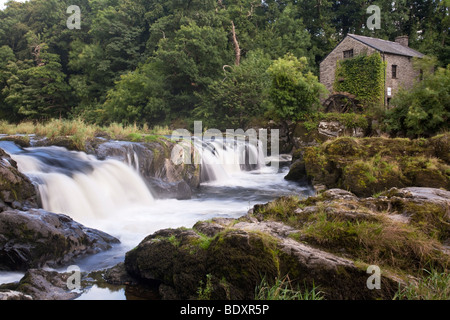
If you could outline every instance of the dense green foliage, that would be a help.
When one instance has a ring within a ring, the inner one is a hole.
[[[190,119],[203,120],[208,127],[245,126],[253,116],[276,115],[294,120],[299,118],[298,112],[314,110],[316,100],[307,95],[307,101],[293,102],[292,97],[303,98],[307,88],[317,88],[312,75],[317,75],[319,63],[348,32],[392,40],[399,35],[409,35],[411,46],[424,53],[436,56],[441,67],[450,63],[448,1],[381,0],[375,1],[350,0],[345,2],[308,0],[189,0],[33,0],[23,3],[9,2],[6,8],[0,12],[0,118],[11,122],[81,117],[87,121],[103,125],[108,123],[163,125]],[[280,64],[297,59],[304,66],[301,72],[302,78],[290,98],[288,91],[292,86],[274,88],[275,70],[282,70]],[[365,12],[370,3],[381,7],[382,29],[372,31],[365,27],[366,19],[371,15]],[[68,29],[66,22],[70,15],[66,11],[69,5],[78,5],[81,11],[81,29]]]
[[[408,136],[427,135],[432,135],[441,131],[448,131],[450,128],[450,64],[445,68],[439,68],[433,73],[428,75],[424,75],[424,79],[416,84],[411,90],[400,90],[394,99],[393,103],[396,107],[387,111],[385,123],[388,131],[405,134]]]
[[[305,72],[307,68],[307,59],[303,56],[300,60],[291,55],[287,55],[283,58],[279,58],[269,67],[268,72],[272,79],[272,84],[269,95],[274,107],[274,113],[282,119],[288,119],[299,120],[304,119],[305,116],[318,110],[320,103],[319,96],[326,91],[324,86],[319,83],[317,77],[310,72]]]
[[[368,56],[366,55],[360,55],[351,59],[339,60],[336,71],[336,77],[334,85],[334,90],[337,92],[349,92],[357,96],[359,100],[366,104],[372,104],[383,103],[384,99],[385,70],[386,66],[378,52],[376,52]]]

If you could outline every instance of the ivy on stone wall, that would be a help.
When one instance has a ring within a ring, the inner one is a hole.
[[[334,86],[334,91],[339,92],[347,92],[356,95],[359,100],[365,104],[370,105],[384,102],[384,89],[386,64],[383,62],[379,53],[376,52],[370,55],[362,54],[352,58],[338,61],[336,71]]]

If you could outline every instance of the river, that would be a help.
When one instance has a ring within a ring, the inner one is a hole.
[[[144,237],[160,229],[184,227],[189,228],[199,221],[211,219],[215,217],[238,218],[246,214],[255,204],[268,202],[280,196],[293,195],[304,197],[314,194],[312,189],[306,185],[284,179],[289,169],[288,162],[280,162],[279,166],[267,165],[275,159],[264,158],[258,168],[248,171],[223,168],[226,172],[218,178],[202,183],[190,200],[157,199],[148,188],[133,166],[111,159],[100,161],[93,156],[80,152],[69,151],[59,147],[31,148],[21,149],[10,143],[1,142],[0,147],[6,150],[18,164],[19,169],[38,184],[43,208],[48,211],[66,214],[88,227],[98,229],[118,238],[121,242],[110,250],[80,259],[73,263],[86,272],[105,269],[111,267],[124,260],[125,253],[139,244]],[[127,298],[124,289],[114,290],[94,286],[84,292],[80,299],[102,299],[119,300]],[[20,280],[21,273],[0,272],[0,283]],[[283,155],[279,159],[285,159],[289,156]],[[59,271],[64,271],[67,266],[63,266]]]

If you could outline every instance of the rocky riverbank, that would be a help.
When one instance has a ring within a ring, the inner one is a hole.
[[[255,299],[255,287],[261,283],[263,277],[273,282],[288,275],[294,287],[307,288],[317,287],[329,299],[392,299],[399,288],[420,275],[425,266],[447,271],[449,260],[448,249],[450,234],[450,192],[437,189],[423,188],[391,189],[377,198],[359,198],[350,192],[338,189],[328,190],[318,196],[301,201],[294,197],[282,198],[268,204],[255,206],[248,215],[240,219],[215,219],[198,223],[191,229],[176,229],[162,230],[146,238],[133,250],[127,253],[125,263],[126,271],[136,279],[159,281],[162,298],[196,299],[199,291],[208,282],[208,288],[211,299]],[[370,265],[377,265],[381,270],[381,290],[370,290],[367,286],[368,275],[367,270]]]
[[[23,271],[33,268],[40,268],[46,266],[56,266],[66,264],[75,258],[86,254],[90,254],[109,249],[113,245],[119,242],[119,240],[101,231],[85,227],[65,215],[46,212],[38,207],[38,194],[30,179],[18,171],[16,162],[0,148],[0,270]]]
[[[447,275],[450,259],[450,192],[446,190],[448,181],[448,135],[442,135],[428,140],[418,140],[371,138],[338,138],[317,146],[309,146],[294,154],[294,164],[290,169],[300,168],[296,179],[306,176],[316,184],[324,185],[324,191],[306,199],[283,197],[269,203],[254,206],[245,216],[238,219],[219,218],[198,222],[193,228],[164,229],[147,236],[140,244],[126,254],[125,262],[100,273],[102,279],[114,285],[129,286],[153,284],[162,299],[254,299],[257,286],[275,284],[277,279],[288,279],[288,286],[302,290],[316,290],[326,299],[393,299],[404,288],[419,281],[424,275],[424,269]],[[31,182],[19,172],[7,154],[2,154],[2,211],[0,215],[0,270],[27,270],[25,277],[18,283],[0,286],[0,299],[72,299],[80,294],[68,291],[66,281],[69,275],[42,270],[41,266],[65,263],[77,256],[106,249],[116,241],[100,231],[87,229],[64,215],[56,215],[37,208],[36,194],[30,188]],[[167,155],[166,146],[159,151],[146,145],[122,142],[110,146],[104,142],[93,148],[104,158],[117,157],[139,168],[148,169],[155,165],[158,153]],[[380,181],[392,183],[379,187],[361,171],[360,178],[370,183],[366,188],[347,188],[355,192],[335,188],[344,186],[343,181],[350,181],[350,168],[363,161],[381,165],[372,173],[381,172],[391,164],[399,175],[383,180],[384,175],[373,175]],[[381,272],[379,289],[368,286],[374,266]],[[427,186],[420,175],[434,177],[440,175],[441,179],[429,179],[444,184]],[[136,153],[136,158],[123,158],[132,151]],[[151,158],[149,162],[141,161],[139,156]],[[329,184],[319,179],[335,179]],[[414,167],[421,161],[427,165]],[[163,161],[158,163],[166,170]]]
[[[286,179],[293,180],[300,180],[308,178],[312,184],[321,188],[342,188],[350,191],[359,196],[370,196],[387,190],[393,187],[426,187],[450,189],[450,134],[446,133],[427,139],[418,139],[414,140],[397,138],[391,139],[378,137],[368,138],[361,138],[343,137],[327,141],[317,146],[309,146],[297,149],[294,154],[291,169]]]

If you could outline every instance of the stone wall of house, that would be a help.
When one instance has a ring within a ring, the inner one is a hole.
[[[410,88],[418,78],[419,80],[420,72],[413,69],[413,60],[411,57],[389,54],[381,54],[387,63],[386,76],[385,103],[387,104],[389,98],[393,98],[400,87]],[[354,56],[363,53],[371,54],[376,50],[350,37],[346,37],[320,64],[320,82],[325,85],[331,95],[333,92],[333,86],[335,79],[335,73],[338,60],[344,59],[344,51],[353,49]],[[397,78],[393,79],[392,76],[392,65],[397,65]],[[387,88],[391,88],[391,94],[389,97]]]
[[[403,87],[408,89],[418,80],[420,75],[420,71],[413,69],[413,58],[409,57],[389,54],[385,54],[385,61],[387,62],[386,73],[386,104],[388,99],[394,97],[396,92],[398,92],[399,88]],[[397,77],[395,78],[392,77],[392,66],[397,64]],[[391,88],[391,96],[388,95],[388,88]]]
[[[372,48],[360,42],[349,37],[347,37],[320,63],[320,82],[327,88],[330,93],[333,93],[333,85],[335,78],[335,72],[338,60],[344,59],[343,52],[349,50],[353,49],[354,56],[358,55],[365,52],[368,54],[372,54],[375,50]]]

